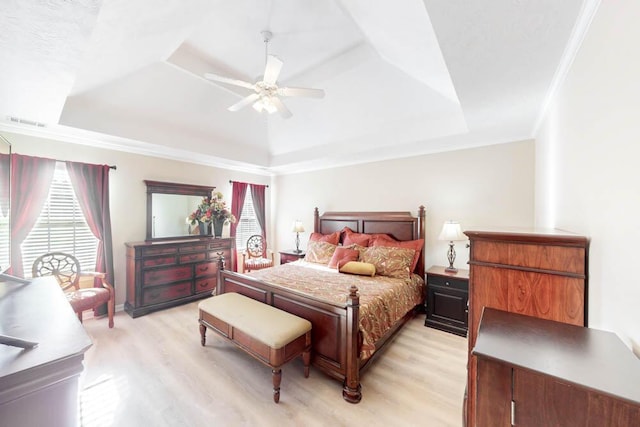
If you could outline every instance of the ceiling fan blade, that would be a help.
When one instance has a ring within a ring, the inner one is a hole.
[[[263,80],[265,84],[271,85],[275,84],[279,76],[283,63],[280,59],[273,55],[268,55]]]
[[[255,93],[244,98],[238,102],[229,107],[228,106],[228,110],[233,112],[237,111],[246,106],[251,104],[259,98],[259,94]]]
[[[275,96],[271,98],[272,105],[273,104],[274,105],[282,117],[286,119],[292,117],[292,113],[277,96]]]
[[[210,73],[204,73],[204,77],[209,80],[225,83],[246,88],[255,90],[255,85],[251,83],[240,80],[225,77]]]
[[[282,87],[277,90],[278,95],[289,97],[302,97],[319,98],[323,98],[325,94],[324,90],[320,89],[308,88],[286,87]]]

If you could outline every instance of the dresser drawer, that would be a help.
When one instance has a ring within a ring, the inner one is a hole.
[[[195,285],[195,293],[208,292],[212,291],[216,288],[217,282],[217,277],[207,277],[196,280]]]
[[[217,274],[218,270],[218,266],[216,262],[211,261],[211,262],[200,263],[195,265],[195,277],[213,276]]]
[[[468,289],[468,280],[464,279],[460,279],[452,277],[448,277],[433,275],[427,275],[427,282],[429,286],[433,285],[442,287],[447,288],[457,289],[467,291]]]
[[[206,253],[202,252],[198,252],[200,253],[194,253],[182,255],[180,255],[179,260],[181,264],[183,264],[193,262],[204,261],[206,258]]]
[[[182,253],[195,252],[204,252],[207,248],[207,244],[205,243],[191,243],[189,244],[184,246],[180,246],[179,251],[182,255]]]
[[[192,265],[182,265],[184,266],[179,266],[167,268],[161,268],[145,270],[143,273],[143,286],[148,287],[189,279],[192,277]]]
[[[156,267],[161,266],[176,265],[176,256],[161,256],[159,257],[152,257],[143,259],[142,264],[143,267]]]
[[[191,293],[191,281],[181,282],[167,286],[148,289],[145,289],[143,293],[143,305],[155,304],[183,297],[188,297]]]
[[[222,248],[214,252],[215,251],[212,251],[208,252],[208,258],[213,261],[217,262],[221,253],[224,258],[225,262],[230,262],[231,258],[231,252],[228,248],[226,249],[222,249]]]
[[[218,251],[227,249],[228,250],[229,248],[234,246],[232,241],[231,240],[233,239],[214,239],[214,241],[208,243],[208,250],[211,251]]]
[[[480,263],[486,263],[503,265],[509,267],[515,266],[525,268],[579,274],[583,273],[583,268],[586,252],[585,248],[565,246],[541,245],[495,242],[479,240],[473,243],[473,261]]]
[[[150,247],[145,247],[141,248],[141,252],[140,252],[143,257],[150,256],[168,254],[177,254],[177,247],[155,246]]]

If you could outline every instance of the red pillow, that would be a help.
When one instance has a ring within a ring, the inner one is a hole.
[[[371,239],[369,235],[352,232],[345,234],[343,241],[343,246],[349,246],[355,244],[360,245],[358,246],[368,247]]]
[[[407,249],[413,249],[415,252],[410,271],[414,272],[420,256],[421,255],[421,251],[424,245],[424,239],[420,239],[409,241],[397,241],[389,237],[383,237],[379,236],[373,239],[370,246],[397,247]]]
[[[364,247],[368,247],[371,243],[373,238],[377,236],[383,236],[388,238],[392,238],[385,234],[373,234],[359,233],[354,231],[348,227],[345,226],[341,231],[343,235],[343,245],[346,246],[353,244],[357,244]]]
[[[355,249],[351,249],[343,246],[338,246],[336,249],[331,259],[328,264],[329,268],[338,268],[339,265],[343,265],[347,262],[352,261],[358,261],[359,255],[359,251]]]
[[[309,241],[314,241],[325,242],[330,243],[334,245],[338,245],[339,243],[340,233],[341,232],[337,231],[335,232],[330,234],[324,235],[320,233],[312,232]]]

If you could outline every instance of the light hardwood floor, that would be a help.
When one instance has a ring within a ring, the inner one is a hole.
[[[312,367],[310,377],[305,380],[301,360],[297,359],[283,367],[280,404],[272,402],[271,370],[211,332],[207,332],[207,346],[201,347],[198,326],[198,301],[133,319],[123,312],[116,313],[114,329],[108,329],[105,319],[86,319],[84,325],[94,343],[85,356],[85,370],[81,377],[80,417],[84,427],[105,426],[314,426],[460,426],[463,396],[466,377],[466,339],[424,326],[424,315],[420,315],[409,323],[362,377],[363,400],[358,404],[349,404],[342,399],[340,382],[328,377]]]

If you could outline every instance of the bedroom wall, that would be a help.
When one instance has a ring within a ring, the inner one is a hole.
[[[464,229],[491,226],[533,226],[534,198],[534,142],[529,140],[504,144],[324,170],[276,177],[274,181],[274,221],[277,232],[276,241],[278,250],[295,248],[295,236],[290,230],[294,219],[302,219],[306,231],[301,236],[301,248],[305,249],[313,224],[313,208],[318,207],[320,211],[410,211],[415,215],[420,205],[426,206],[426,266],[447,264],[446,253],[449,244],[436,240],[445,220],[458,220]],[[457,256],[455,266],[468,269],[468,251],[462,241],[456,244]]]
[[[589,327],[614,331],[640,356],[640,311],[636,308],[640,297],[640,282],[636,268],[640,230],[636,222],[640,216],[640,176],[638,172],[640,119],[640,58],[636,41],[640,39],[640,3],[634,0],[623,0],[614,2],[601,2],[583,42],[566,77],[550,107],[536,137],[536,220],[538,224],[568,229],[591,237],[589,268]]]
[[[116,306],[124,304],[126,291],[125,264],[126,259],[125,242],[135,241],[144,241],[146,232],[146,187],[143,180],[150,180],[215,186],[223,193],[229,205],[231,201],[231,185],[228,180],[234,180],[264,184],[270,184],[270,177],[232,171],[224,169],[102,149],[29,136],[1,132],[12,144],[12,152],[21,154],[90,163],[116,165],[118,169],[110,172],[110,201],[114,258],[116,298]],[[270,192],[267,190],[267,209],[271,209]]]

